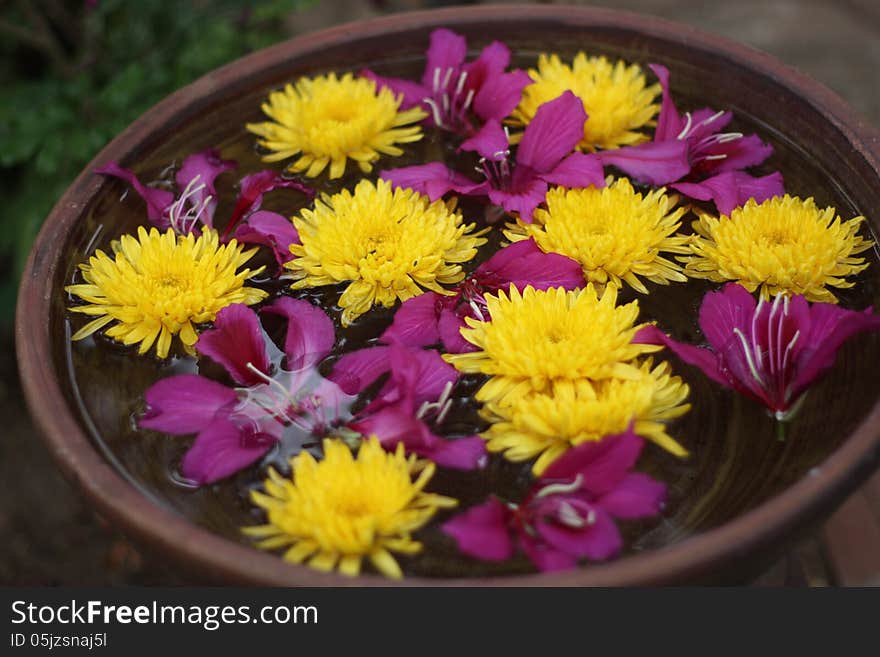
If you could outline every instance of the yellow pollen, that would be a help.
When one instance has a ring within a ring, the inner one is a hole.
[[[67,286],[65,290],[88,303],[69,310],[96,317],[72,335],[72,340],[81,340],[112,322],[105,335],[127,345],[139,343],[139,353],[144,354],[155,344],[157,357],[167,358],[173,336],[179,336],[186,351],[192,354],[197,335],[194,325],[212,321],[222,308],[234,303],[255,304],[267,296],[266,291],[244,286],[245,281],[264,269],[236,271],[253,256],[257,249],[245,250],[234,240],[220,246],[217,232],[208,228],[197,238],[192,234],[177,236],[171,228],[163,234],[154,228],[149,231],[140,226],[137,237],[125,235],[113,244],[114,254],[112,258],[100,250],[80,267],[86,283]]]
[[[363,557],[368,557],[377,570],[389,578],[402,578],[402,572],[392,553],[417,554],[423,546],[410,535],[427,523],[439,509],[454,507],[457,503],[455,499],[423,491],[436,470],[432,462],[419,471],[424,462],[418,462],[415,456],[406,457],[401,442],[394,453],[386,452],[374,436],[362,443],[355,458],[345,442],[326,438],[323,443],[324,458],[318,462],[306,451],[291,459],[292,477],[288,480],[269,468],[269,477],[264,483],[265,492],[251,492],[252,501],[267,512],[267,525],[243,528],[245,533],[258,540],[257,546],[269,550],[285,548],[284,559],[294,563],[307,563],[310,567],[324,571],[338,570],[344,574],[353,576],[359,574]]]
[[[465,277],[460,264],[472,259],[485,239],[473,232],[475,224],[463,224],[461,215],[454,210],[454,203],[434,202],[410,189],[393,189],[387,181],[372,182],[363,179],[352,192],[345,190],[332,196],[326,195],[316,202],[314,210],[304,210],[293,220],[303,244],[290,246],[295,258],[286,264],[295,280],[292,287],[298,289],[351,281],[339,299],[343,326],[347,326],[376,304],[388,307],[429,290],[444,294],[448,293],[441,285],[457,283]]]
[[[591,283],[585,289],[573,291],[557,288],[538,292],[528,285],[521,294],[513,285],[508,294],[486,295],[489,321],[466,320],[468,327],[461,330],[462,336],[479,349],[470,353],[443,355],[445,359],[464,373],[482,373],[491,377],[475,395],[479,401],[506,404],[533,393],[553,394],[558,387],[587,379],[594,382],[610,378],[630,379],[641,376],[639,368],[630,362],[639,355],[660,350],[657,346],[631,343],[635,333],[642,325],[635,325],[639,310],[637,301],[620,306],[616,305],[617,289],[608,286],[600,296]]]
[[[700,211],[693,227],[699,236],[691,244],[693,256],[681,258],[687,275],[717,282],[736,281],[752,292],[759,290],[764,299],[779,294],[803,294],[809,301],[837,303],[837,299],[828,287],[849,288],[855,284],[847,279],[869,266],[859,254],[873,247],[873,242],[859,235],[858,230],[864,218],[860,216],[843,222],[833,207],[818,209],[812,198],[805,200],[787,195],[769,199],[758,205],[752,198],[743,207],[734,209],[729,216],[714,217]]]
[[[589,153],[599,149],[611,149],[647,141],[649,136],[638,130],[656,124],[653,120],[661,107],[655,102],[661,91],[659,83],[648,86],[643,70],[638,65],[627,65],[622,59],[613,63],[604,57],[590,57],[580,51],[570,65],[563,63],[557,55],[540,54],[536,68],[529,70],[533,83],[524,89],[522,100],[511,116],[511,122],[516,125],[528,125],[541,105],[554,99],[570,89],[582,102],[588,117],[584,127],[584,138],[577,147]]]
[[[300,78],[294,85],[288,84],[283,90],[272,92],[261,108],[271,121],[247,124],[246,129],[259,136],[258,144],[272,152],[263,158],[267,163],[299,156],[287,169],[311,177],[319,176],[329,164],[331,179],[340,178],[345,171],[347,160],[352,159],[364,173],[371,172],[373,163],[382,155],[399,156],[404,152],[398,145],[419,141],[423,135],[419,125],[412,125],[425,117],[426,113],[419,107],[399,112],[402,97],[397,97],[387,88],[377,89],[374,81],[347,73],[340,78],[333,73],[315,78]]]
[[[630,379],[607,379],[595,384],[583,380],[557,385],[553,395],[534,394],[523,397],[510,404],[488,403],[482,413],[494,424],[482,435],[490,451],[503,453],[507,459],[516,462],[537,458],[532,467],[533,474],[540,476],[551,463],[571,448],[585,442],[600,441],[606,436],[622,433],[632,424],[635,432],[679,457],[687,456],[687,451],[666,432],[666,422],[687,413],[691,405],[684,403],[690,391],[678,376],[671,376],[669,364],[662,362],[655,367],[650,357],[639,366],[640,376]]]
[[[685,208],[675,208],[677,197],[665,194],[663,188],[643,195],[635,191],[627,179],[622,178],[603,188],[568,189],[554,188],[546,194],[547,209],[537,209],[531,225],[520,221],[509,226],[504,235],[513,241],[533,238],[541,251],[563,254],[579,262],[582,266],[585,278],[599,287],[609,284],[620,287],[624,281],[639,292],[648,293],[639,276],[659,284],[687,281],[678,264],[662,256],[660,252],[681,254],[690,253],[689,237],[674,234],[679,227]]]

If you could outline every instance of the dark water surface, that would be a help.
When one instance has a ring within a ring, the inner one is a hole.
[[[847,343],[831,373],[812,389],[797,418],[789,425],[786,441],[777,440],[775,424],[760,406],[708,381],[700,372],[661,352],[690,386],[692,411],[670,425],[669,432],[691,452],[691,458],[681,461],[648,442],[638,467],[669,485],[669,504],[661,519],[619,523],[631,552],[654,549],[720,525],[767,500],[817,467],[864,418],[880,393],[880,336],[862,335]],[[264,522],[263,512],[249,503],[248,491],[261,485],[267,464],[283,464],[291,450],[284,445],[304,437],[290,434],[259,464],[215,485],[195,489],[182,482],[176,470],[193,439],[137,430],[137,418],[143,410],[142,392],[159,379],[176,373],[197,371],[219,377],[217,366],[180,357],[164,364],[100,337],[71,343],[57,330],[71,395],[96,445],[123,475],[161,505],[229,539],[247,543],[238,528]],[[154,146],[144,158],[121,164],[132,167],[144,180],[159,179],[168,165],[210,145],[220,149],[222,157],[239,161],[239,171],[218,178],[220,228],[235,199],[234,182],[243,174],[272,166],[263,164],[243,123],[262,120],[259,105],[268,88],[238,98],[234,104],[209,109],[198,119],[181,125],[174,137]],[[820,206],[834,205],[844,220],[868,211],[851,203],[835,173],[825,171],[785,134],[786,126],[768,126],[740,112],[731,128],[756,133],[774,145],[775,153],[759,173],[782,170],[789,194],[814,197]],[[94,205],[71,242],[65,282],[75,281],[77,264],[98,248],[108,250],[111,241],[147,222],[142,200],[124,186],[114,181]],[[696,316],[703,294],[716,286],[695,280],[663,287],[647,283],[651,293],[645,297],[625,288],[620,302],[639,299],[642,321],[654,320],[680,340],[700,342]],[[429,488],[460,499],[460,509],[482,501],[491,490],[515,501],[530,486],[529,464],[512,464],[495,455],[486,470],[468,473],[439,469]],[[422,555],[398,558],[408,574],[450,576],[529,572],[532,566],[521,557],[502,564],[488,564],[464,558],[438,528],[448,511],[416,535],[426,544]],[[322,288],[294,294],[322,305],[337,325],[337,342],[333,355],[371,344],[390,322],[394,311],[375,308],[345,330],[339,325],[338,288]],[[404,157],[380,159],[372,176],[382,169],[442,159],[453,165],[455,145],[429,129],[423,141],[408,146]],[[481,383],[480,377],[465,377],[454,392],[457,402],[443,429],[450,435],[464,435],[483,428],[471,396]],[[875,249],[866,254],[873,264],[857,278],[856,288],[838,293],[843,306],[854,309],[877,304],[880,270]],[[262,207],[292,216],[306,199],[290,189],[269,192]],[[370,64],[382,74],[418,78],[423,63],[409,59]],[[680,111],[706,105],[698,99],[673,67],[673,89]],[[334,192],[354,185],[361,176],[351,165],[345,177],[337,181],[317,180],[321,191]],[[465,221],[484,225],[486,206],[463,198],[461,205]],[[501,225],[496,225],[491,241],[468,267],[474,268],[497,248]],[[534,63],[534,53],[522,52],[515,63],[526,67]],[[84,318],[68,316],[67,336],[81,326]],[[58,299],[58,316],[72,299]],[[270,268],[274,265],[264,253],[258,255]],[[633,62],[648,63],[625,51]],[[266,283],[272,291],[282,289],[275,283]]]

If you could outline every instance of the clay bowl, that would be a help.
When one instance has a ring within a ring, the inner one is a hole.
[[[507,42],[516,54],[516,65],[528,66],[542,49],[570,56],[580,48],[641,63],[658,62],[671,68],[674,92],[681,107],[731,108],[745,132],[758,132],[777,147],[770,165],[783,171],[790,192],[835,205],[845,218],[865,214],[875,235],[880,221],[880,139],[836,95],[764,54],[681,25],[623,13],[575,7],[491,6],[398,15],[339,27],[286,42],[216,70],[158,104],[107,146],[76,180],[51,212],[34,246],[22,282],[17,313],[17,349],[24,388],[34,416],[57,463],[103,514],[148,548],[182,565],[192,576],[216,582],[273,585],[385,585],[388,581],[369,575],[351,579],[292,566],[248,546],[217,518],[192,513],[185,495],[172,496],[155,472],[134,467],[121,437],[131,432],[129,399],[143,390],[142,384],[107,356],[99,375],[83,378],[89,355],[71,348],[64,285],[70,281],[77,263],[144,219],[131,197],[121,204],[130,210],[106,224],[100,219],[118,203],[123,186],[91,173],[95,167],[112,159],[151,175],[182,154],[243,139],[243,123],[259,117],[259,102],[266,92],[302,74],[370,67],[388,75],[417,75],[430,30],[444,25],[463,33],[475,50],[494,38]],[[785,442],[778,442],[760,409],[723,391],[710,390],[700,374],[672,361],[697,394],[714,401],[693,410],[683,430],[696,459],[666,478],[678,506],[619,560],[558,574],[530,574],[478,577],[465,569],[452,578],[409,577],[405,584],[620,585],[747,581],[830,513],[876,467],[880,453],[880,372],[873,364],[880,355],[880,336],[861,336],[847,345],[830,375],[816,388]],[[872,266],[859,278],[857,292],[843,299],[851,308],[878,304],[880,265],[872,251]],[[699,294],[680,301],[682,326],[692,326]],[[660,301],[644,301],[643,308],[652,313]]]

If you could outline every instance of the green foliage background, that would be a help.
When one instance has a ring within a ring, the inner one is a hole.
[[[245,54],[287,37],[284,20],[290,13],[313,3],[308,0],[265,0],[257,3],[238,0],[96,0],[91,2],[56,0],[0,1],[0,192],[3,200],[0,215],[0,325],[12,322],[18,280],[36,233],[55,201],[100,148],[154,103],[208,71]]]

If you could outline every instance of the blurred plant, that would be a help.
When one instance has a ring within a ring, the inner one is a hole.
[[[253,50],[270,44],[286,36],[284,16],[311,4],[314,0],[265,0],[257,3],[240,0],[194,0],[186,3],[167,0],[0,0],[0,187],[6,208],[0,215],[0,325],[12,320],[17,283],[33,240],[46,214],[73,178],[106,142],[161,98],[212,69]]]

